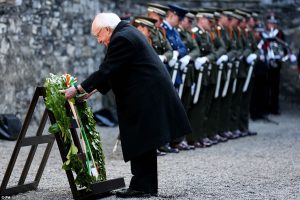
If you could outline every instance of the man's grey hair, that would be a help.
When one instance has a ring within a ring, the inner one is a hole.
[[[121,20],[118,15],[117,15],[114,13],[100,13],[96,15],[93,23],[95,23],[95,26],[98,28],[102,28],[107,27],[113,29],[115,29],[117,25],[118,25]]]

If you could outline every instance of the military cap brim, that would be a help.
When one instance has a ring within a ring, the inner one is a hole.
[[[204,17],[208,19],[213,20],[215,16],[214,15],[213,13],[207,12],[198,12],[196,15],[197,18],[201,18]]]
[[[149,21],[154,24],[158,21],[157,20],[146,16],[135,16],[134,19],[141,19]]]
[[[154,3],[149,3],[147,4],[148,8],[147,7],[148,12],[153,12],[164,18],[165,17],[167,12],[169,8],[166,6],[160,4]]]
[[[179,16],[180,19],[183,19],[188,12],[187,10],[177,5],[170,4],[168,5],[169,7],[169,11],[173,12],[174,13]]]
[[[145,19],[139,18],[135,18],[133,21],[133,25],[137,27],[139,25],[143,26],[147,26],[148,28],[152,28],[154,27],[154,23]]]

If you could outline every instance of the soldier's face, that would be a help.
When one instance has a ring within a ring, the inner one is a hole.
[[[248,24],[250,27],[254,27],[256,24],[256,20],[252,17],[248,20]]]
[[[137,27],[138,30],[144,34],[147,38],[150,37],[150,32],[148,28],[144,26],[144,27],[140,25]]]
[[[162,21],[161,17],[157,14],[153,12],[148,12],[148,17],[153,18],[151,19],[156,19],[157,21],[155,24],[156,27],[160,27],[160,26],[162,22]]]
[[[178,26],[179,22],[179,16],[173,13],[172,12],[171,19],[171,23],[169,23],[173,26]]]
[[[192,20],[190,18],[186,17],[183,17],[185,18],[181,21],[180,22],[181,25],[184,29],[189,30],[192,28]]]
[[[229,20],[227,16],[223,15],[221,15],[219,19],[219,23],[223,26],[227,27],[229,24]]]
[[[210,22],[206,17],[202,17],[198,19],[198,25],[200,26],[206,30],[210,30],[211,26]]]

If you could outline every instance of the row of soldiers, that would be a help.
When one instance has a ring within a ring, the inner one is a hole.
[[[238,9],[225,10],[206,8],[188,10],[176,5],[170,5],[166,6],[154,3],[148,3],[148,16],[137,16],[132,19],[131,23],[144,34],[157,53],[159,57],[169,71],[171,78],[189,117],[193,132],[159,148],[158,155],[164,155],[164,153],[177,153],[181,150],[208,147],[215,144],[240,137],[256,135],[257,133],[249,130],[249,111],[251,95],[253,87],[253,71],[260,52],[258,45],[258,38],[255,38],[255,28],[259,13],[251,11]]]

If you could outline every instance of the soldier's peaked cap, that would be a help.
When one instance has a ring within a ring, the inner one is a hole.
[[[137,23],[139,25],[146,26],[150,28],[153,28],[156,21],[155,19],[150,18],[142,16],[136,16],[133,21],[133,23],[136,27]]]
[[[199,11],[196,15],[197,19],[198,18],[204,17],[211,20],[214,19],[215,15],[214,17],[214,12],[213,11],[211,12],[207,10],[205,11]]]
[[[240,9],[236,9],[233,11],[237,14],[242,16],[246,18],[250,18],[251,16],[250,12],[251,14],[251,12],[244,10]]]
[[[168,7],[169,5],[169,10],[179,16],[180,20],[182,20],[188,12],[187,10],[177,5],[173,4],[169,4]]]
[[[146,16],[135,16],[134,19],[141,19],[146,20],[154,24],[158,21],[157,20]]]
[[[162,17],[165,17],[166,15],[167,10],[168,12],[169,7],[159,4],[155,3],[148,3],[147,6],[148,6],[147,10],[150,12],[152,12],[156,13]]]

